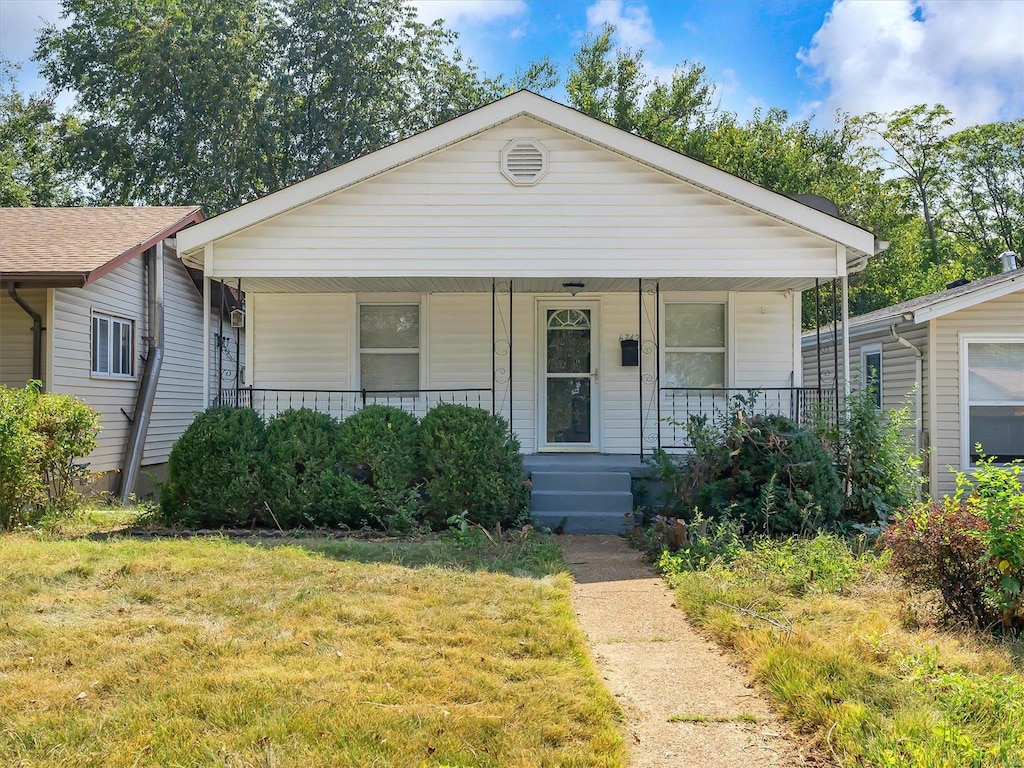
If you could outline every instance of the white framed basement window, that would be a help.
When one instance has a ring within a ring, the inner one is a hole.
[[[860,356],[860,367],[861,387],[863,391],[870,391],[872,402],[877,410],[881,410],[883,401],[883,371],[882,364],[883,354],[881,344],[872,344],[861,347]]]
[[[134,378],[135,323],[132,319],[94,312],[92,318],[91,371],[93,376],[115,378]]]
[[[419,304],[412,303],[394,304],[374,304],[366,303],[358,306],[360,387],[365,390],[406,392],[420,389],[421,308]]]
[[[727,376],[727,302],[666,302],[664,308],[664,387],[725,388]]]
[[[974,466],[979,457],[976,445],[980,443],[982,451],[999,463],[1005,463],[1018,459],[1024,459],[1024,337],[990,337],[961,337],[961,429],[962,467]]]

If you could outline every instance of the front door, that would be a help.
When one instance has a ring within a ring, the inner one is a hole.
[[[596,424],[597,382],[596,339],[597,303],[542,303],[540,307],[540,322],[542,330],[540,369],[542,373],[540,405],[541,403],[542,446],[550,450],[594,450],[597,446]]]

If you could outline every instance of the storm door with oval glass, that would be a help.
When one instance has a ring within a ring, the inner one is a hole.
[[[595,358],[596,322],[597,304],[565,306],[541,305],[541,316],[543,332],[541,369],[543,373],[541,404],[543,446],[550,450],[592,449],[596,447],[597,362]]]

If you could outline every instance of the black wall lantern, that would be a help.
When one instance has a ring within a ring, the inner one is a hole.
[[[620,336],[621,358],[621,365],[624,367],[639,367],[639,342],[637,338],[630,336]]]

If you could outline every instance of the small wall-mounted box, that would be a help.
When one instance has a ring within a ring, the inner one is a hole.
[[[639,364],[639,343],[638,339],[629,337],[620,337],[621,357],[621,365],[624,367],[637,367]]]
[[[245,328],[245,314],[243,310],[239,309],[236,309],[230,312],[230,323],[232,328]]]

